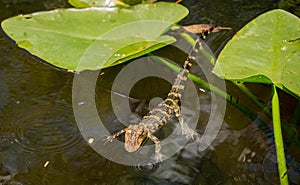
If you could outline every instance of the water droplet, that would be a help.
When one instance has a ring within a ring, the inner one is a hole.
[[[284,45],[282,48],[281,46],[281,50],[284,51],[287,49]]]
[[[122,54],[122,57],[126,57],[126,54]]]

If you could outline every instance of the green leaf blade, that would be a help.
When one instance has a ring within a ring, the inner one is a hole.
[[[285,87],[299,96],[300,94],[300,83],[298,79],[300,78],[298,61],[300,61],[300,41],[289,42],[300,37],[300,19],[297,17],[289,13],[282,10],[273,10],[262,15],[253,20],[238,32],[227,44],[220,54],[217,62],[213,71],[220,77],[231,80],[236,80],[248,82],[268,83],[271,82],[281,88]]]
[[[171,25],[177,22],[187,15],[188,11],[184,6],[168,3],[158,3],[154,4],[137,5],[130,8],[98,8],[76,9],[60,9],[46,12],[42,12],[10,18],[0,23],[7,35],[17,42],[18,46],[27,50],[34,55],[58,67],[74,71],[91,70],[96,70],[105,67],[111,67],[104,64],[108,61],[112,64],[116,63],[121,58],[115,58],[114,62],[112,56],[124,47],[128,47],[125,54],[127,58],[132,58],[140,52],[145,52],[149,48],[154,48],[155,45],[162,47],[174,41],[174,38],[162,39],[161,35],[166,32]],[[145,49],[137,51],[135,47],[129,48],[131,43],[144,43],[140,47]]]

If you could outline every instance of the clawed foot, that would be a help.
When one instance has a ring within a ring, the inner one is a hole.
[[[114,138],[113,136],[107,136],[102,140],[106,143],[105,144],[108,142],[112,142]]]
[[[164,157],[166,156],[160,153],[156,153],[154,157],[156,162],[162,162]]]
[[[187,139],[192,138],[194,141],[194,135],[196,135],[196,132],[192,129],[185,123],[184,122],[183,118],[180,116],[180,113],[178,117],[177,115],[181,128],[182,132],[182,135],[185,135]]]
[[[182,129],[182,135],[185,135],[187,139],[190,138],[192,138],[194,141],[194,136],[196,133],[194,130],[187,126],[183,128]]]

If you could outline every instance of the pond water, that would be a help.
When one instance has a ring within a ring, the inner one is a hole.
[[[26,53],[11,42],[1,34],[0,39],[0,168],[0,184],[30,184],[34,185],[91,184],[191,184],[195,185],[216,184],[279,184],[277,169],[275,149],[271,130],[262,130],[259,126],[230,104],[226,104],[226,113],[216,137],[207,148],[201,150],[198,135],[195,140],[189,142],[168,159],[160,163],[137,164],[133,166],[120,164],[104,157],[92,149],[93,138],[87,141],[81,134],[74,107],[87,104],[84,100],[80,101],[74,106],[74,74],[59,70]],[[158,101],[166,95],[171,85],[168,81],[155,77],[145,78],[134,84],[128,95],[118,89],[122,84],[114,88],[113,84],[114,80],[127,65],[122,65],[101,71],[96,86],[95,95],[97,113],[104,123],[106,129],[112,133],[123,128],[122,122],[134,122]],[[181,3],[190,9],[190,15],[179,24],[186,25],[200,23],[210,23],[233,28],[231,30],[212,34],[205,41],[214,53],[218,54],[223,45],[232,37],[234,33],[259,14],[278,7],[280,2],[269,0],[259,1],[235,0],[229,1],[192,0]],[[67,1],[61,0],[0,0],[0,21],[15,15],[63,7],[69,7]],[[286,151],[290,184],[300,184],[300,148],[296,141],[291,136],[287,136],[287,146]],[[204,134],[204,129],[214,109],[213,96],[197,85],[200,105],[200,118],[195,121],[198,134]],[[282,103],[282,119],[288,123],[295,119],[294,112],[298,109],[297,100],[283,92],[279,92]],[[268,127],[272,129],[272,122],[231,83],[226,83],[226,90],[262,117]],[[134,112],[134,116],[119,110],[123,116],[124,120],[117,118],[112,102],[112,96],[130,102],[130,110]],[[270,104],[271,94],[270,87],[256,84],[247,84],[264,103]],[[172,47],[167,47],[155,53],[180,63],[186,58],[185,54]],[[300,12],[294,1],[281,1],[279,6],[284,7],[294,13]],[[173,119],[163,133],[158,134],[163,138],[168,136],[177,122]],[[116,153],[110,153],[112,159],[117,156],[125,149],[116,148],[114,142],[106,144]],[[165,67],[160,72],[172,79],[175,73]],[[147,62],[138,69],[147,71]],[[193,93],[187,93],[188,98],[193,98]],[[83,83],[90,83],[83,78]],[[188,114],[194,110],[186,110]],[[219,119],[214,117],[215,123]],[[124,156],[129,158],[131,154]]]

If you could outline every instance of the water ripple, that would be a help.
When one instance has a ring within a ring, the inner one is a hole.
[[[146,164],[139,164],[135,166],[134,167],[135,170],[137,174],[143,174],[152,172],[156,171],[157,167],[158,169],[157,163],[153,162],[150,162]]]
[[[25,153],[31,153],[37,151],[44,151],[48,153],[55,154],[62,152],[70,152],[75,150],[81,145],[83,141],[77,128],[72,116],[73,116],[72,109],[70,106],[62,105],[42,105],[38,106],[30,107],[30,111],[17,117],[13,122],[13,125],[18,128],[21,128],[22,132],[15,133],[14,143],[23,149]]]

